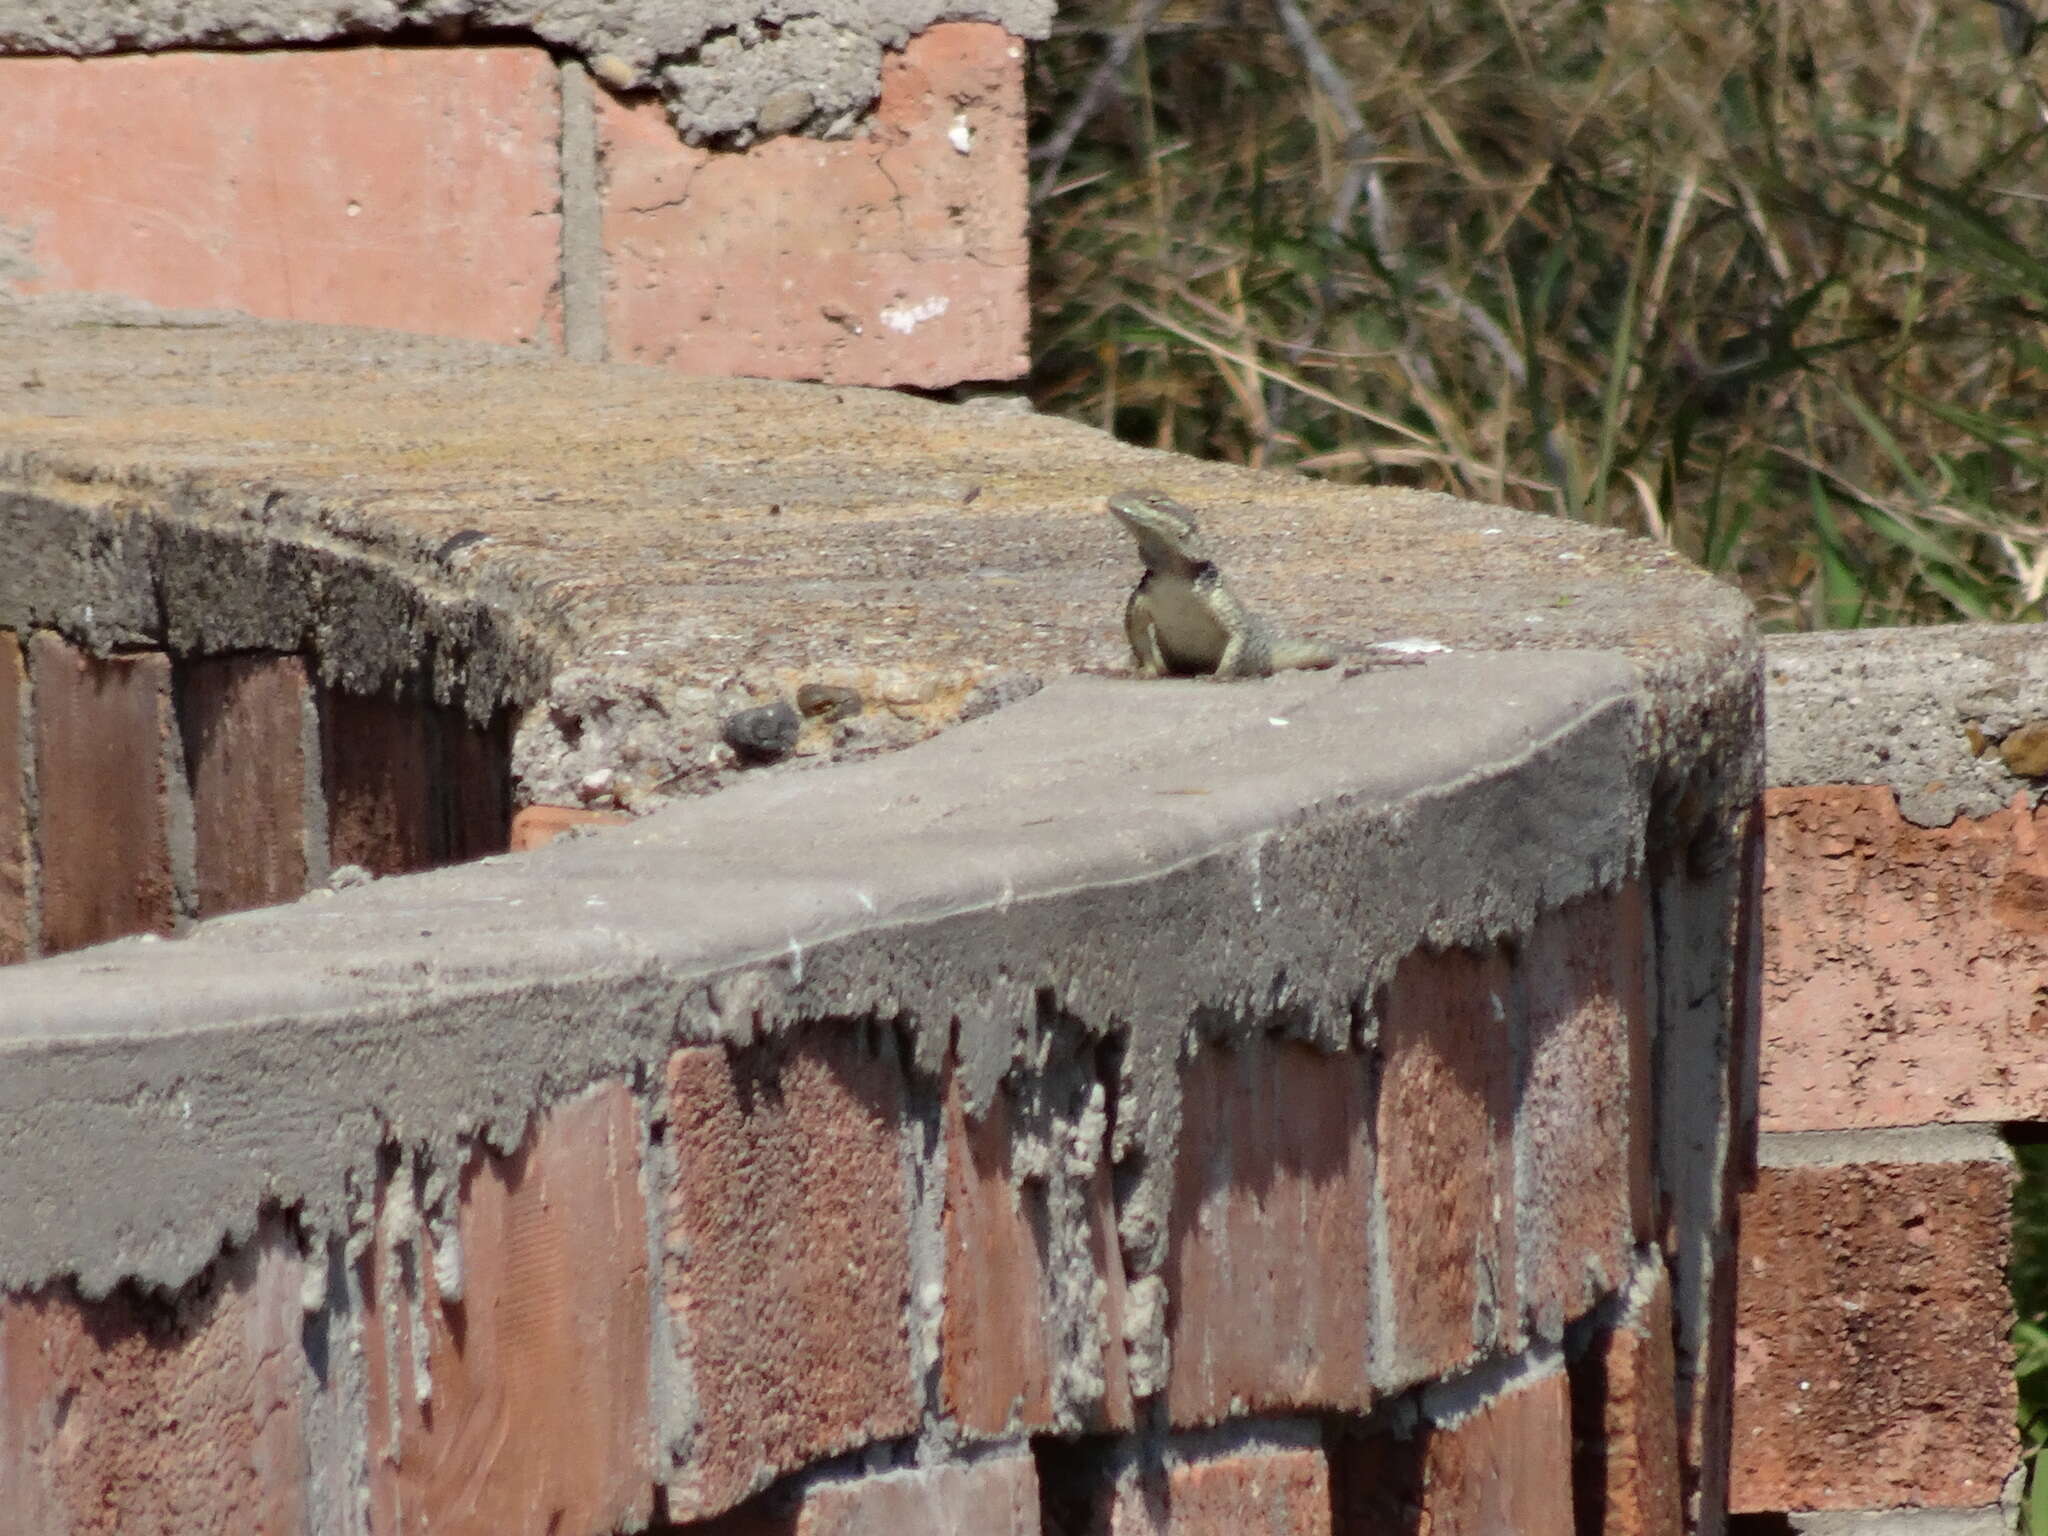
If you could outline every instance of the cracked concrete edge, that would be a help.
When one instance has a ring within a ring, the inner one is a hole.
[[[616,90],[658,89],[684,139],[739,147],[779,131],[843,137],[878,96],[883,49],[901,49],[915,34],[946,21],[992,21],[1020,38],[1049,36],[1054,0],[809,0],[800,10],[774,5],[739,6],[698,0],[604,0],[569,7],[538,0],[82,0],[57,8],[32,0],[0,0],[0,53],[86,55],[198,47],[249,48],[419,39],[497,43],[521,34],[582,59],[597,78]]]
[[[281,526],[284,497],[258,486],[211,491],[185,485],[142,501],[133,486],[100,486],[108,504],[92,505],[74,482],[63,496],[0,489],[0,528],[15,559],[0,583],[0,626],[21,632],[52,627],[95,654],[159,646],[179,656],[251,651],[307,652],[317,661],[318,681],[364,695],[420,694],[440,703],[461,703],[479,724],[500,708],[541,698],[572,652],[572,640],[526,593],[494,579],[495,570],[468,571],[371,528],[354,537],[318,527],[319,509]]]
[[[2009,772],[1996,750],[1976,751],[1969,734],[1973,728],[1991,744],[2029,722],[2048,720],[2048,625],[1959,625],[1770,637],[1765,643],[1768,713],[1768,783],[1774,787],[1844,784],[1884,785],[1896,792],[1902,816],[1921,826],[1944,826],[1959,816],[1982,817],[2000,809],[2021,792],[2038,804],[2043,785]]]
[[[1163,1234],[1178,1113],[1178,1065],[1192,1019],[1227,1035],[1285,1026],[1334,1050],[1350,1046],[1354,1010],[1414,948],[1484,944],[1526,932],[1541,913],[1639,873],[1645,815],[1636,755],[1641,703],[1633,669],[1612,655],[1543,653],[1473,658],[1362,679],[1305,675],[1240,687],[1074,681],[908,752],[694,801],[603,835],[211,922],[180,942],[129,941],[0,971],[0,1140],[13,1149],[0,1209],[0,1290],[71,1278],[90,1296],[126,1280],[175,1288],[249,1233],[265,1209],[291,1209],[314,1247],[361,1222],[356,1195],[393,1142],[445,1181],[483,1144],[509,1150],[538,1111],[607,1077],[658,1083],[665,1054],[682,1042],[747,1041],[815,1022],[874,1017],[906,1032],[918,1070],[934,1078],[952,1049],[971,1112],[1033,1048],[1042,992],[1084,1030],[1127,1037],[1117,1136],[1144,1154],[1124,1225]],[[1139,1275],[1157,1265],[1156,1252],[1127,1253]]]

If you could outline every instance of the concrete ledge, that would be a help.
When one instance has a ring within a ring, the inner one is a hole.
[[[1464,657],[1359,680],[1308,674],[1247,688],[1075,680],[912,751],[817,775],[768,780],[582,840],[209,922],[178,944],[135,940],[0,971],[0,1138],[17,1149],[0,1207],[0,1290],[72,1273],[91,1294],[126,1276],[174,1287],[271,1204],[294,1206],[311,1229],[341,1232],[387,1138],[427,1147],[436,1166],[457,1167],[469,1142],[515,1147],[534,1109],[605,1075],[644,1073],[679,1041],[746,1041],[806,1019],[875,1017],[905,1025],[928,1072],[953,1052],[976,1112],[1033,1039],[1048,1005],[1097,1032],[1130,1031],[1120,1126],[1163,1167],[1179,1118],[1172,1078],[1190,1019],[1253,1032],[1279,1021],[1333,1049],[1351,1043],[1396,962],[1415,948],[1473,945],[1528,931],[1542,911],[1625,880],[1641,866],[1644,804],[1631,753],[1638,726],[1630,669],[1611,657]],[[56,1203],[70,1208],[61,1225],[35,1218]]]
[[[1767,771],[1770,786],[1883,785],[1895,791],[1905,819],[1923,826],[1944,826],[1959,816],[1982,817],[1999,810],[2023,792],[2031,805],[2041,798],[2038,778],[2012,772],[1997,750],[2002,740],[2029,724],[2048,721],[2048,629],[2037,625],[1961,625],[1771,637],[1766,644],[1770,728]]]
[[[1669,814],[1696,831],[1749,782],[1756,678],[1747,604],[1665,550],[1603,530],[1416,493],[1353,490],[1149,453],[1064,421],[866,391],[573,365],[513,350],[378,332],[286,325],[50,300],[0,306],[0,543],[35,554],[0,571],[0,627],[54,626],[94,650],[150,644],[181,653],[310,647],[322,679],[354,691],[459,701],[479,722],[507,704],[526,712],[512,752],[521,801],[569,804],[594,772],[629,809],[731,781],[739,769],[720,722],[812,682],[857,689],[866,711],[800,742],[795,766],[914,741],[1076,670],[1127,670],[1117,616],[1137,565],[1101,498],[1122,486],[1157,482],[1199,509],[1239,590],[1280,620],[1362,662],[1377,643],[1418,636],[1457,650],[1605,650],[1637,662],[1647,693],[1645,755]]]

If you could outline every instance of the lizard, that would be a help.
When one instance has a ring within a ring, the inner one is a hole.
[[[1280,670],[1327,668],[1338,658],[1325,647],[1283,636],[1269,622],[1247,608],[1230,589],[1203,542],[1198,523],[1188,508],[1154,490],[1125,490],[1108,497],[1108,510],[1135,538],[1145,570],[1126,602],[1125,630],[1143,677],[1211,675],[1220,679],[1267,677]]]

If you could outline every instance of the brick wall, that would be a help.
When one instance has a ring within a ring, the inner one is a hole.
[[[1519,968],[1509,949],[1418,957],[1405,972],[1378,1048],[1334,1053],[1265,1033],[1202,1049],[1180,1072],[1186,1110],[1164,1253],[1168,1374],[1137,1401],[1131,1353],[1148,1331],[1119,1229],[1115,1063],[1081,1038],[1048,1040],[1065,1087],[1015,1073],[973,1114],[955,1075],[923,1075],[892,1028],[852,1020],[749,1046],[681,1046],[655,1082],[604,1081],[539,1115],[512,1151],[480,1150],[442,1187],[405,1159],[386,1162],[355,1244],[312,1245],[288,1215],[273,1213],[175,1296],[126,1288],[93,1300],[62,1284],[0,1302],[0,1496],[23,1532],[320,1529],[360,1489],[370,1532],[956,1533],[1184,1533],[1361,1536],[1383,1531],[1674,1532],[1680,1528],[1672,1316],[1664,1262],[1632,1212],[1630,1082],[1643,1072],[1640,895],[1631,887],[1560,913],[1556,937],[1620,936],[1553,967]],[[1519,1058],[1517,1041],[1544,1036],[1596,1041],[1607,1070],[1563,1096],[1459,1066]],[[1506,1170],[1578,1158],[1575,1200]]]
[[[404,445],[361,502],[356,457],[318,458],[362,364],[347,333],[314,339],[338,378],[317,380],[286,470],[260,464],[285,430],[184,417],[120,459],[71,434],[73,396],[0,449],[49,550],[95,552],[15,581],[0,674],[0,932],[41,961],[0,974],[0,1038],[22,1061],[0,1077],[0,1275],[0,1500],[26,1536],[97,1531],[842,1533],[1657,1532],[1718,1529],[1728,1367],[1725,1180],[1743,1157],[1748,974],[1723,939],[1742,927],[1756,671],[1744,613],[1717,588],[1597,535],[1541,526],[1526,563],[1554,591],[1557,538],[1588,540],[1634,615],[1540,654],[1441,655],[1429,667],[1205,689],[1013,672],[994,716],[901,754],[868,750],[825,775],[797,762],[615,833],[197,926],[183,942],[50,952],[291,896],[345,861],[393,874],[503,845],[508,715],[479,728],[449,708],[320,682],[428,673],[444,693],[485,677],[547,727],[649,751],[767,636],[816,642],[825,662],[879,634],[903,652],[898,685],[945,673],[990,585],[876,566],[877,550],[950,545],[970,505],[1043,567],[1077,523],[989,469],[1004,448],[1057,478],[1130,480],[1159,461],[1071,427],[891,400],[933,434],[877,494],[873,426],[824,389],[689,395],[675,378],[433,352],[451,415],[423,402],[362,429],[362,455]],[[823,566],[857,572],[860,623],[774,624],[792,565],[769,547],[743,625],[600,578],[705,567],[674,535],[697,468],[754,501],[764,453],[677,455],[674,422],[774,398],[798,421],[784,442],[830,519],[771,516]],[[605,429],[659,463],[643,483],[606,439],[566,489],[502,451],[614,386]],[[1073,534],[1074,596],[1029,608],[1062,667],[1107,623],[1094,545]],[[487,393],[548,372],[539,415],[458,453]],[[230,588],[237,634],[304,635],[314,654],[187,654],[221,631]],[[502,663],[481,617],[546,627],[545,666]],[[1439,501],[1393,500],[1421,540],[1470,547]],[[548,669],[604,681],[585,716],[547,699]],[[176,329],[145,360],[171,371],[222,339]],[[591,814],[542,806],[519,823],[535,844]],[[646,735],[600,736],[605,711],[647,701]],[[596,482],[654,512],[632,524],[584,493]],[[542,497],[565,506],[517,538],[510,509]],[[779,688],[820,673],[807,655],[774,661]],[[190,531],[247,536],[233,565]],[[70,623],[123,623],[97,655]],[[1487,539],[1492,580],[1519,557]],[[1651,633],[1657,668],[1625,659]]]
[[[297,656],[244,654],[176,660],[157,650],[93,655],[54,631],[0,632],[0,963],[66,951],[136,933],[170,934],[193,920],[294,899],[344,865],[387,876],[503,850],[509,828],[509,715],[479,727],[446,705],[358,697],[317,683]]]
[[[1742,1205],[1732,1508],[1750,1512],[1947,1511],[1951,1530],[2004,1531],[2000,1501],[2018,1458],[2005,1267],[2012,1169],[2001,1124],[2048,1118],[2038,1019],[2043,947],[2041,826],[2033,789],[2007,771],[1993,748],[2028,708],[2027,673],[2039,630],[1960,630],[1783,639],[1770,650],[1772,786],[1767,792],[1760,1170]]]
[[[884,57],[878,100],[858,131],[837,139],[774,137],[737,151],[688,146],[656,99],[620,95],[540,46],[373,46],[0,59],[0,293],[105,292],[172,307],[233,309],[264,317],[379,326],[563,349],[580,358],[651,362],[699,373],[932,387],[1022,374],[1028,325],[1022,42],[996,25],[969,22],[935,25]]]

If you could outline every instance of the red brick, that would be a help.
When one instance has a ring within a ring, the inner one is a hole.
[[[1566,1322],[1624,1283],[1638,1215],[1649,1233],[1650,1128],[1643,904],[1641,886],[1631,883],[1612,895],[1588,897],[1541,919],[1521,952],[1520,969],[1527,1035],[1518,1124],[1517,1190],[1521,1301],[1526,1315],[1545,1337],[1557,1338]]]
[[[945,1465],[814,1485],[807,1493],[795,1526],[796,1536],[952,1536],[971,1531],[977,1536],[1040,1536],[1039,1495],[1035,1464],[1029,1455],[978,1462],[970,1466]]]
[[[858,1446],[911,1433],[919,1422],[905,1313],[909,1294],[909,1218],[900,1147],[905,1087],[888,1041],[877,1055],[851,1024],[790,1047],[686,1047],[669,1058],[667,1089],[676,1181],[666,1200],[663,1284],[699,1413],[686,1462],[670,1474],[670,1511],[678,1521],[718,1513],[783,1472]]]
[[[1683,1529],[1674,1327],[1668,1273],[1660,1266],[1632,1316],[1603,1331],[1570,1370],[1574,1437],[1574,1492],[1580,1531],[1607,1536],[1678,1536]]]
[[[1271,1408],[1315,1408],[1361,1411],[1370,1403],[1371,1257],[1369,1240],[1372,1182],[1367,1062],[1363,1057],[1263,1036],[1236,1048],[1206,1048],[1183,1072],[1182,1125],[1164,1278],[1171,1304],[1168,1411],[1174,1425],[1203,1424]]]
[[[28,643],[34,700],[43,951],[50,954],[140,932],[169,933],[175,922],[174,882],[169,859],[166,758],[173,729],[170,660],[159,652],[101,660],[74,648],[53,632],[39,631]]]
[[[476,725],[453,708],[442,711],[447,825],[445,856],[452,860],[472,860],[509,850],[511,811],[510,754],[512,715],[502,710],[486,725]]]
[[[1862,1509],[1909,1505],[1964,1507],[1994,1504],[2017,1461],[2010,1301],[2004,1279],[2011,1170],[2001,1162],[1762,1168],[1755,1188],[1742,1199],[1731,1508],[1736,1511]]]
[[[1331,1536],[1332,1502],[1329,1466],[1320,1448],[1253,1449],[1172,1463],[1167,1468],[1163,1491],[1153,1478],[1128,1477],[1117,1484],[1110,1502],[1107,1536],[1298,1536]]]
[[[22,290],[112,292],[175,307],[225,307],[280,319],[373,325],[510,342],[552,337],[557,332],[559,110],[554,68],[545,50],[526,47],[408,49],[371,47],[263,52],[180,52],[85,59],[0,59],[0,202],[9,225],[27,228],[33,274]]]
[[[1901,818],[1892,791],[1881,786],[1822,786],[1768,791],[1761,1115],[1764,1130],[1800,1130],[2048,1118],[2048,1056],[2037,1045],[2048,1025],[2048,997],[2037,984],[2048,964],[2048,811],[2015,808],[1937,828],[1917,827]]]
[[[305,818],[308,767],[303,729],[309,685],[303,660],[294,656],[225,656],[189,662],[179,669],[178,708],[188,762],[196,849],[197,915],[203,917],[296,899],[306,889]]]
[[[380,877],[419,870],[441,862],[445,848],[437,802],[440,755],[436,722],[428,707],[410,702],[323,689],[321,707],[323,770],[329,822],[330,858],[333,866],[357,865]]]
[[[637,1109],[628,1087],[610,1082],[543,1115],[517,1153],[481,1157],[464,1173],[458,1219],[461,1298],[442,1295],[432,1239],[414,1224],[405,1192],[387,1187],[365,1290],[372,1531],[457,1536],[544,1529],[558,1536],[591,1536],[640,1527],[651,1515],[654,1478],[649,1400],[651,1292]]]
[[[1376,1128],[1393,1310],[1379,1342],[1381,1375],[1401,1385],[1444,1373],[1473,1360],[1483,1348],[1516,1332],[1513,1235],[1511,978],[1502,955],[1454,951],[1440,954],[1418,952],[1402,962],[1391,985],[1379,1044],[1384,1061]]]
[[[966,379],[1019,377],[1028,366],[1027,219],[1021,43],[993,24],[950,23],[932,27],[884,62],[880,97],[868,130],[844,141],[778,137],[736,154],[683,145],[659,104],[599,98],[598,129],[606,186],[602,227],[609,272],[605,304],[611,355],[699,372],[876,385],[941,386]],[[970,150],[962,154],[951,139],[964,134]]]
[[[510,821],[509,851],[520,852],[544,846],[572,827],[585,825],[600,826],[625,824],[634,819],[628,814],[549,805],[534,805],[520,809]]]
[[[29,957],[30,917],[28,893],[29,853],[24,781],[26,744],[21,733],[29,690],[23,653],[15,632],[0,629],[0,964],[16,963]]]
[[[946,1265],[945,1304],[940,1333],[941,1389],[943,1408],[969,1433],[989,1435],[1055,1427],[1052,1385],[1062,1341],[1044,1246],[1052,1219],[1042,1180],[1023,1182],[1014,1163],[1010,1095],[999,1090],[983,1118],[970,1122],[950,1081],[943,1108],[946,1143],[946,1202],[942,1220]],[[1104,1397],[1090,1427],[1129,1428],[1133,1419],[1121,1330],[1123,1281],[1105,1158],[1089,1181],[1086,1242],[1096,1260],[1100,1300],[1092,1310],[1099,1332],[1080,1368],[1104,1381]]]
[[[1333,1453],[1337,1531],[1343,1536],[1376,1536],[1382,1532],[1417,1532],[1445,1536],[1573,1536],[1572,1451],[1569,1390],[1562,1372],[1545,1376],[1495,1398],[1454,1425],[1424,1427],[1408,1440],[1383,1436],[1339,1441]]]
[[[22,1536],[183,1536],[195,1532],[288,1536],[309,1526],[299,1391],[310,1375],[301,1347],[301,1263],[282,1242],[260,1242],[220,1261],[211,1275],[171,1306],[126,1297],[84,1304],[58,1291],[0,1301],[0,1504],[6,1529]]]
[[[1012,1163],[1008,1094],[999,1091],[982,1121],[968,1126],[956,1085],[949,1080],[944,1106],[947,1192],[943,1221],[947,1297],[940,1335],[942,1397],[946,1410],[970,1433],[1000,1434],[1014,1426],[1041,1430],[1052,1425],[1051,1379],[1053,1342],[1045,1329],[1045,1260]]]

